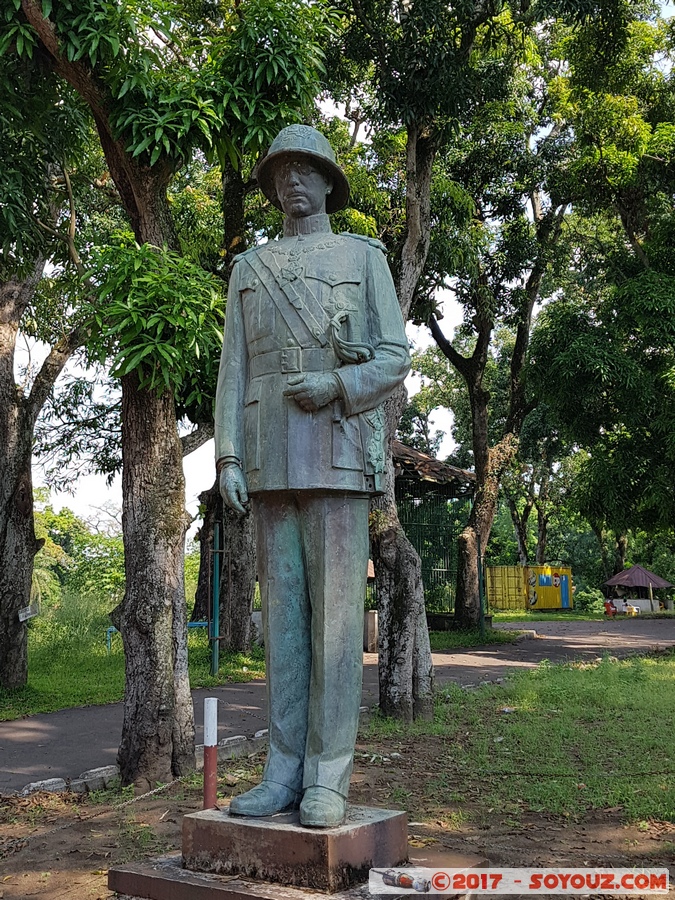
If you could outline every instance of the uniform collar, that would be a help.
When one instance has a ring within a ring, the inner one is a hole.
[[[286,217],[284,220],[284,236],[288,237],[300,235],[304,235],[324,233],[332,233],[329,216],[323,212],[315,215],[293,219]]]

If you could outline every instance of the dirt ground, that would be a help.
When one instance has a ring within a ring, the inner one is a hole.
[[[408,809],[410,838],[413,846],[478,855],[492,864],[512,867],[535,866],[671,866],[671,882],[675,872],[675,824],[654,821],[625,825],[619,809],[597,810],[579,822],[544,814],[524,813],[516,818],[497,810],[487,810],[478,797],[469,797],[460,805],[441,805],[434,798],[434,782],[438,778],[443,738],[433,736],[410,740],[403,746],[390,738],[358,745],[350,801],[354,803]],[[107,888],[107,871],[110,866],[179,850],[182,815],[201,808],[201,785],[195,777],[165,787],[151,796],[135,799],[119,793],[105,792],[85,798],[74,795],[38,793],[25,798],[0,797],[0,899],[21,900],[35,897],[44,900],[111,900],[114,896]],[[244,791],[260,778],[262,756],[231,762],[219,770],[223,806],[232,794]]]

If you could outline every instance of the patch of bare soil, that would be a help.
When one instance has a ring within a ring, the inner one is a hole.
[[[443,737],[428,736],[400,743],[390,738],[357,746],[350,802],[408,810],[411,844],[480,856],[492,864],[512,867],[535,866],[673,866],[675,862],[675,824],[652,821],[626,825],[620,809],[595,810],[578,821],[541,813],[486,808],[478,790],[458,792],[438,763],[448,755]],[[107,890],[107,871],[110,866],[180,849],[182,816],[201,807],[201,788],[196,777],[167,786],[159,792],[136,800],[108,792],[90,797],[41,793],[26,798],[12,797],[0,798],[0,900],[111,900],[115,896]],[[230,796],[248,789],[260,777],[260,757],[220,767],[220,788],[225,806]]]

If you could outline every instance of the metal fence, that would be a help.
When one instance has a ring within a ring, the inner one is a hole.
[[[448,497],[448,491],[442,486],[427,487],[422,481],[399,479],[396,485],[396,497],[399,517],[406,534],[420,556],[425,595],[425,604],[428,612],[452,612],[454,608],[458,563],[458,538],[467,523],[471,507],[470,496]]]

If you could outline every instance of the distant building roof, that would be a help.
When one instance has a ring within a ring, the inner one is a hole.
[[[630,568],[623,571],[614,576],[604,583],[608,586],[635,587],[641,587],[648,588],[650,584],[654,588],[663,588],[672,587],[673,585],[640,565],[636,564]]]
[[[435,458],[409,447],[398,441],[394,440],[392,446],[396,478],[403,477],[428,484],[430,488],[434,485],[445,486],[454,496],[467,495],[472,495],[475,489],[475,473],[446,464]]]

